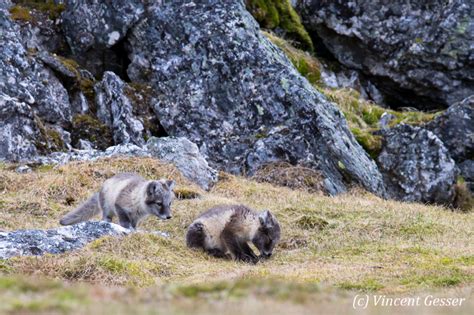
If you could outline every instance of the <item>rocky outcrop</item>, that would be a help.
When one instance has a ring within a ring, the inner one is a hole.
[[[86,51],[91,48],[111,47],[123,38],[132,25],[137,22],[144,12],[144,8],[143,1],[137,0],[92,1],[84,0],[70,0],[65,2],[66,8],[62,15],[63,23],[63,29],[68,42],[74,54],[79,54]]]
[[[47,230],[21,230],[9,232],[0,232],[0,259],[5,259],[17,256],[36,256],[48,253],[53,254],[59,254],[80,248],[92,241],[105,236],[122,236],[131,232],[131,231],[113,223],[109,223],[104,221],[96,222],[89,221],[70,226]]]
[[[394,106],[410,106],[422,109],[446,107],[474,94],[474,45],[474,27],[472,27],[472,16],[474,16],[474,4],[470,1],[465,0],[425,2],[427,1],[411,1],[407,3],[380,0],[338,1],[298,0],[297,10],[302,14],[303,23],[314,38],[323,43],[326,49],[342,64],[352,69],[358,70],[367,75],[385,96],[388,104]]]
[[[39,131],[37,127],[32,109],[28,104],[19,101],[4,94],[0,94],[0,160],[10,160],[17,161],[21,159],[26,159],[31,158],[37,155],[37,151],[35,143],[39,135]]]
[[[28,53],[20,41],[21,38],[18,25],[11,21],[8,11],[4,10],[0,10],[0,46],[0,92],[15,98],[32,106],[39,116],[46,121],[53,123],[65,123],[71,119],[70,106],[67,92],[51,71],[38,62],[31,56]]]
[[[97,116],[101,122],[107,125],[112,129],[114,142],[116,144],[123,144],[132,143],[141,146],[145,144],[143,136],[144,127],[142,121],[133,115],[132,101],[125,95],[124,90],[126,85],[114,72],[105,72],[102,81],[96,84],[95,89],[96,96]]]
[[[24,161],[24,163],[29,164],[63,165],[72,161],[94,161],[101,158],[124,156],[133,157],[151,157],[151,154],[144,148],[131,144],[112,146],[103,151],[93,149],[87,146],[87,141],[84,145],[86,149],[80,150],[76,149],[66,152],[55,152],[45,156],[36,156],[30,159]]]
[[[459,163],[467,159],[474,159],[474,95],[454,105],[423,127],[431,131],[440,138],[448,149],[451,156],[457,163]]]
[[[147,148],[151,155],[161,160],[173,163],[184,176],[197,184],[203,189],[208,190],[217,182],[218,176],[218,172],[214,169],[210,167],[205,159],[201,154],[196,144],[183,137],[171,137],[157,138],[153,137],[147,141]]]
[[[0,158],[11,160],[26,159],[42,151],[59,150],[66,146],[67,137],[61,138],[67,135],[62,128],[71,121],[71,113],[68,94],[66,90],[51,70],[36,60],[35,56],[27,51],[21,42],[19,26],[11,20],[8,11],[0,9],[0,70],[0,85],[1,121],[2,127],[0,131],[3,150],[0,154]],[[48,143],[56,142],[53,146]]]
[[[389,197],[404,201],[414,201],[426,203],[451,204],[454,198],[454,185],[456,181],[457,169],[446,148],[438,137],[431,132],[422,128],[405,125],[400,125],[384,132],[382,150],[378,158],[378,164],[383,175]]]
[[[302,77],[283,53],[259,33],[258,25],[239,0],[227,1],[208,0],[199,2],[179,1],[167,2],[160,7],[150,8],[146,18],[134,27],[128,38],[131,63],[128,69],[128,76],[134,81],[151,83],[158,96],[154,109],[167,133],[172,136],[184,136],[199,145],[202,152],[208,156],[212,166],[235,173],[251,174],[264,164],[275,161],[287,161],[293,164],[302,164],[320,170],[324,177],[326,189],[332,194],[346,191],[347,182],[355,182],[380,195],[384,194],[382,178],[375,164],[354,139],[341,112]]]

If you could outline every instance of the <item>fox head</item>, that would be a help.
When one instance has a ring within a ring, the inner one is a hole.
[[[257,231],[252,240],[252,242],[260,252],[262,258],[269,258],[272,254],[274,248],[280,239],[280,227],[278,222],[274,215],[270,211],[266,210],[259,213],[259,227]]]
[[[175,183],[173,180],[161,180],[157,181],[152,181],[147,185],[146,192],[146,204],[150,213],[154,215],[163,220],[170,219],[171,217],[171,204],[174,198],[173,187],[174,189]]]

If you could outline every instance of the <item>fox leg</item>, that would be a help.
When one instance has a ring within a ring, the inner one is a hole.
[[[119,224],[123,227],[129,229],[135,229],[136,225],[136,222],[133,222],[130,218],[127,212],[121,207],[117,205],[115,205],[117,214],[119,219]]]
[[[244,242],[240,244],[243,252],[244,252],[246,256],[251,257],[252,262],[256,262],[260,259],[258,257],[253,251],[248,244],[249,243]]]
[[[227,259],[232,258],[223,251],[217,248],[213,248],[209,249],[206,249],[206,252],[210,255],[217,258],[225,258]]]
[[[105,196],[103,192],[101,191],[99,194],[99,203],[100,207],[102,210],[102,220],[108,222],[112,222],[112,220],[115,214],[114,210],[110,208],[107,204],[105,200]]]
[[[222,240],[225,245],[232,254],[236,260],[240,260],[246,262],[255,264],[258,262],[258,258],[253,252],[247,243],[239,241],[236,237],[234,231],[233,233],[232,228],[226,227],[222,233]]]

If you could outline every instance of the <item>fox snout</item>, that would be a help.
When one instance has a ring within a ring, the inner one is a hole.
[[[169,213],[160,213],[156,216],[163,220],[168,220],[172,218],[172,217],[171,213],[167,212]]]
[[[263,252],[261,255],[261,257],[265,259],[269,259],[272,255],[272,252]]]

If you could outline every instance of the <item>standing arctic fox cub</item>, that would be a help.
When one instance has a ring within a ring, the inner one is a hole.
[[[231,258],[252,263],[257,263],[259,259],[252,250],[247,242],[252,242],[260,252],[260,258],[269,258],[272,254],[273,249],[280,239],[280,227],[276,218],[268,211],[263,211],[258,214],[243,205],[235,205],[227,206],[223,205],[212,208],[202,214],[189,226],[186,237],[187,246],[191,248],[201,248],[211,255],[220,258]]]
[[[116,214],[122,227],[135,229],[140,220],[149,215],[154,215],[164,220],[171,218],[171,210],[170,206],[174,196],[172,189],[174,188],[175,182],[171,180],[158,180],[148,181],[136,174],[127,173],[123,173],[114,176],[105,181],[100,192],[96,193],[77,208],[64,216],[59,223],[63,225],[69,225],[88,220],[102,211],[102,219],[110,223]]]

